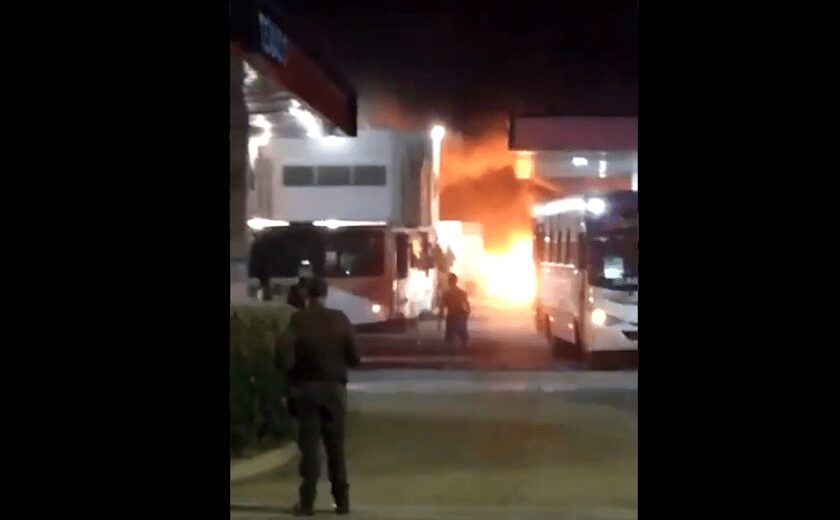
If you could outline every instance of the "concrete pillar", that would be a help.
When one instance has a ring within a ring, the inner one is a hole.
[[[242,81],[244,76],[242,60],[233,54],[230,59],[230,248],[230,253],[232,258],[244,256],[245,251],[247,183],[248,167],[248,115],[242,90]]]
[[[230,166],[229,209],[231,276],[231,298],[235,297],[234,292],[240,292],[245,282],[245,267],[243,261],[247,254],[247,232],[246,227],[247,213],[248,139],[249,118],[242,88],[244,75],[242,58],[231,54],[230,59]]]

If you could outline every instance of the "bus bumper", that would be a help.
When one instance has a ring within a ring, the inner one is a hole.
[[[638,351],[638,328],[629,326],[626,324],[618,324],[620,325],[603,327],[593,326],[588,330],[586,344],[587,350],[592,352],[611,351]]]

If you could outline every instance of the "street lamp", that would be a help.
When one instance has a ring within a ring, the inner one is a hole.
[[[431,197],[432,201],[431,218],[433,223],[437,222],[439,218],[439,195],[438,188],[440,180],[441,168],[441,153],[442,141],[446,133],[445,127],[441,125],[434,125],[429,133],[432,140],[432,158],[433,178],[431,181]]]
[[[265,116],[261,114],[258,114],[250,117],[250,125],[253,127],[260,128],[264,131],[257,135],[250,135],[248,141],[248,148],[250,165],[253,169],[260,148],[269,144],[272,136],[272,125]]]
[[[438,179],[440,175],[441,149],[442,141],[446,133],[446,129],[441,125],[434,125],[431,130],[430,133],[433,143],[433,171]]]
[[[324,133],[321,124],[313,113],[302,106],[300,102],[293,98],[287,111],[305,128],[307,137],[314,138],[323,137]]]

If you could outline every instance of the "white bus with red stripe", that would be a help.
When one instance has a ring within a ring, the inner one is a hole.
[[[355,325],[410,321],[431,310],[437,275],[430,254],[434,241],[432,203],[437,197],[437,187],[432,173],[431,144],[428,134],[409,134],[383,130],[361,130],[357,138],[272,139],[260,154],[260,177],[253,185],[263,190],[252,197],[252,218],[249,222],[253,235],[249,262],[249,295],[256,298],[260,291],[270,290],[274,298],[283,298],[300,277],[315,275],[325,278],[329,286],[327,306],[344,311]]]

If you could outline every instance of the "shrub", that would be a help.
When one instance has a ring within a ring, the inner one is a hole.
[[[275,357],[283,355],[284,349],[274,350],[279,338],[288,326],[289,320],[295,309],[284,303],[256,303],[231,305],[230,314],[230,436],[231,450],[240,451],[256,441],[267,438],[280,439],[289,437],[294,427],[284,402],[286,390],[285,373],[276,366],[283,366],[283,360]]]

